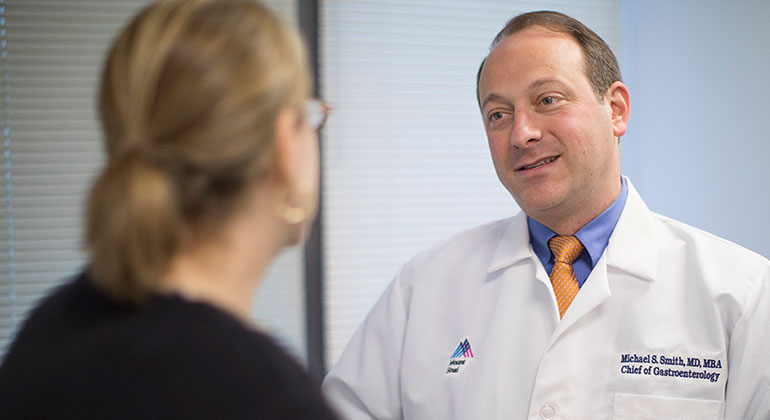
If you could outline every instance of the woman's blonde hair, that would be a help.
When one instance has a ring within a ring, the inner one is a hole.
[[[155,289],[171,258],[196,236],[214,233],[238,207],[249,188],[266,175],[274,161],[274,122],[279,111],[291,106],[300,107],[311,89],[305,53],[298,36],[263,6],[249,0],[162,0],[141,11],[115,40],[105,64],[100,90],[100,110],[108,156],[107,166],[95,182],[88,200],[86,242],[91,254],[90,277],[96,285],[120,300],[140,302]]]

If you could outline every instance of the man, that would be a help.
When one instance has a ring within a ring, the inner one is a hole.
[[[618,146],[629,119],[629,92],[622,82],[615,57],[602,39],[576,20],[556,12],[533,12],[513,18],[496,38],[478,76],[478,98],[496,174],[524,212],[460,234],[416,256],[402,268],[373,309],[325,381],[324,389],[345,419],[641,419],[660,418],[745,420],[770,418],[770,262],[755,253],[681,223],[650,212],[629,180],[620,176]]]

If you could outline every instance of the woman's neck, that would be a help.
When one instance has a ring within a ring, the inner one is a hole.
[[[284,245],[282,238],[287,235],[269,210],[264,208],[238,216],[215,237],[199,243],[182,252],[172,259],[168,270],[161,283],[161,292],[178,294],[187,299],[207,303],[231,313],[243,321],[248,322],[255,293],[268,266]]]

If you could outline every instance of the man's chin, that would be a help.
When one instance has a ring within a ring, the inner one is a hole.
[[[561,194],[555,191],[544,188],[529,188],[531,189],[517,191],[517,193],[511,193],[518,205],[525,213],[529,214],[546,213],[558,206],[561,201]]]

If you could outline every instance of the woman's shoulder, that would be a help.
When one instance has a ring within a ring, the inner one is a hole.
[[[158,314],[163,320],[156,319],[159,327],[153,335],[160,336],[167,332],[165,353],[174,355],[174,361],[162,367],[166,374],[182,381],[181,385],[201,392],[196,402],[198,412],[216,411],[225,406],[232,416],[219,412],[211,414],[228,417],[237,417],[246,412],[261,418],[322,418],[329,410],[317,386],[294,356],[290,355],[266,334],[247,325],[214,307],[202,303],[190,302],[178,297],[173,297],[159,303],[163,306],[169,306]]]
[[[141,308],[118,304],[91,286],[86,276],[81,276],[61,287],[40,303],[18,336],[13,359],[6,360],[6,375],[0,381],[13,388],[18,400],[13,404],[22,412],[43,410],[40,417],[63,415],[91,410],[74,404],[83,395],[101,403],[92,407],[91,415],[107,418],[176,418],[189,414],[194,418],[323,418],[329,412],[317,386],[310,380],[303,367],[268,336],[214,307],[175,296],[157,296]],[[44,407],[33,403],[40,397],[49,403]],[[143,404],[128,404],[138,396]]]

